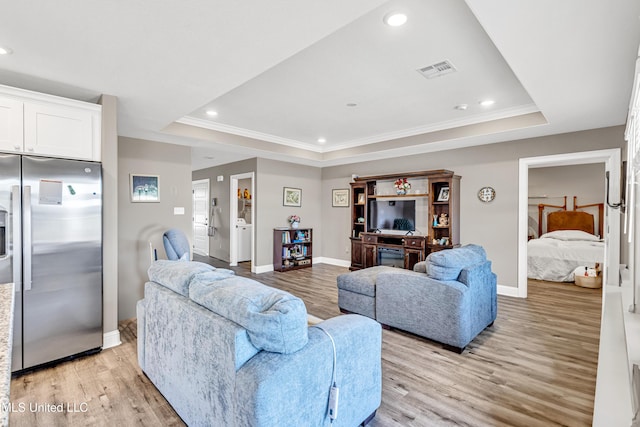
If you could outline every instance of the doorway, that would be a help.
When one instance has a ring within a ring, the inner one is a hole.
[[[255,202],[256,198],[255,189],[255,174],[253,172],[231,175],[230,180],[230,266],[237,266],[239,262],[251,262],[251,271],[255,273],[255,236],[256,232],[255,227]]]
[[[209,256],[209,245],[208,228],[210,220],[209,215],[209,193],[210,183],[208,178],[202,180],[192,181],[193,215],[193,252],[205,256]]]
[[[518,239],[518,283],[517,296],[527,298],[527,245],[529,225],[528,221],[529,215],[528,210],[529,168],[576,165],[595,163],[604,163],[605,173],[609,174],[609,188],[605,190],[612,193],[612,203],[618,202],[618,192],[611,190],[620,188],[621,157],[620,149],[612,149],[527,158],[519,159],[519,216]],[[620,218],[619,211],[605,204],[604,226],[605,254],[605,264],[603,270],[603,285],[618,284],[618,273],[620,261]]]

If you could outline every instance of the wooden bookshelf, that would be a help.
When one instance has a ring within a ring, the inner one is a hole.
[[[312,266],[312,228],[274,228],[273,257],[273,270],[282,272],[302,268],[307,268]]]

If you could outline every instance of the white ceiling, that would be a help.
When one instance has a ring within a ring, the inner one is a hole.
[[[106,2],[99,0],[67,0],[60,2],[15,2],[1,0],[0,44],[12,47],[14,54],[0,57],[0,83],[85,100],[93,100],[103,93],[119,97],[118,131],[120,135],[193,146],[193,169],[256,156],[291,160],[319,167],[413,152],[424,152],[623,124],[626,118],[640,36],[640,3],[636,0],[465,0],[323,0],[229,2],[220,0]],[[416,69],[447,59],[458,71],[433,79],[425,79]],[[395,28],[383,24],[383,15],[399,9],[408,15],[407,25]],[[213,120],[203,112],[211,107],[220,113]],[[490,98],[497,102],[485,109],[478,101]],[[454,105],[468,104],[467,111],[455,110]],[[319,145],[317,138],[324,137],[328,142]]]

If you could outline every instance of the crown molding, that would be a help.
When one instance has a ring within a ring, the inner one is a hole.
[[[322,154],[381,142],[465,126],[532,113],[541,111],[534,103],[524,105],[476,115],[468,118],[452,120],[386,133],[364,138],[355,139],[334,145],[321,147],[295,140],[228,125],[190,116],[186,116],[175,121],[178,123],[236,135],[283,145]]]
[[[175,121],[178,123],[236,135],[260,140],[320,153],[324,152],[320,147],[316,147],[310,144],[298,141],[252,130],[213,122],[204,119],[196,118],[190,116],[186,116]]]
[[[402,130],[398,131],[381,134],[370,137],[352,140],[339,145],[333,145],[324,149],[323,153],[342,150],[375,143],[419,135],[460,127],[491,121],[508,118],[541,111],[534,103],[521,106],[505,109],[488,113],[478,114],[466,119],[459,119],[446,121]]]

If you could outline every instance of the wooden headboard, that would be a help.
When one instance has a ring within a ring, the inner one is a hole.
[[[602,239],[603,231],[604,203],[600,203],[584,205],[578,205],[576,196],[573,197],[573,211],[566,211],[566,200],[567,196],[564,196],[564,205],[558,205],[538,204],[539,215],[538,226],[538,236],[542,235],[542,227],[545,208],[555,208],[561,210],[548,213],[547,218],[547,232],[559,230],[581,230],[595,235],[595,226],[594,215],[583,211],[578,211],[578,209],[582,209],[594,207],[598,207],[598,234]]]

